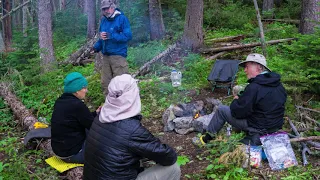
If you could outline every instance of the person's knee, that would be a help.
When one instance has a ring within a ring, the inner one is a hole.
[[[176,163],[172,165],[171,164],[170,169],[171,173],[173,177],[171,178],[174,179],[180,179],[181,174],[181,170],[179,165]]]
[[[225,105],[220,105],[217,110],[217,113],[224,114],[228,112],[229,110],[230,112],[230,107]]]

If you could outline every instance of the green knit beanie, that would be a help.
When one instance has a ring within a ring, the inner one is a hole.
[[[83,75],[77,72],[73,72],[69,74],[68,74],[64,80],[64,92],[67,93],[74,93],[82,89],[83,88],[88,86],[88,82],[87,81]]]

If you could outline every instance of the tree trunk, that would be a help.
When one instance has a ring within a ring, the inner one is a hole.
[[[66,9],[66,0],[60,0],[60,11],[62,11]]]
[[[21,26],[22,24],[21,19],[22,21],[22,16],[20,8],[19,10],[14,13],[13,16],[14,21],[13,22],[13,28],[14,26],[16,30],[20,31],[22,30]],[[21,0],[13,0],[12,3],[12,9],[13,9],[21,4],[23,4],[19,1]]]
[[[53,14],[56,14],[57,13],[56,0],[51,0],[52,8]]]
[[[274,4],[275,2],[276,7],[280,7],[282,3],[283,0],[274,0]]]
[[[184,32],[183,34],[182,43],[184,47],[193,50],[191,51],[196,51],[203,43],[203,29],[202,31],[203,23],[203,0],[188,0],[187,2],[187,6],[185,18]]]
[[[91,39],[92,38],[94,37],[96,29],[96,3],[93,3],[92,0],[85,0],[85,12],[87,15],[87,38]]]
[[[85,0],[77,0],[77,5],[81,10],[83,13],[85,9]]]
[[[26,37],[27,37],[27,35],[28,21],[27,10],[28,6],[27,5],[23,6],[22,11],[22,23],[23,29],[22,27],[23,31],[23,36]],[[23,0],[24,4],[27,0]]]
[[[263,0],[262,13],[265,18],[273,18],[274,16],[274,10],[273,12],[274,4],[274,0]]]
[[[300,23],[299,32],[303,34],[311,34],[314,32],[314,28],[315,26],[319,26],[320,25],[316,23],[319,23],[320,19],[320,14],[319,16],[320,10],[320,4],[319,6],[320,0],[303,0],[302,3],[302,7],[301,18]]]
[[[4,39],[5,51],[11,51],[12,41],[12,30],[11,21],[12,17],[9,15],[5,17],[2,22],[3,34],[4,34],[3,39]],[[3,9],[2,13],[4,17],[9,11],[10,13],[11,9],[10,0],[2,0]]]
[[[94,63],[95,61],[94,67],[95,71],[99,73],[101,73],[102,67],[103,55],[100,51],[99,53],[97,53],[96,52],[95,59]]]
[[[150,27],[150,39],[153,40],[159,40],[163,38],[165,34],[165,29],[163,20],[162,15],[161,3],[160,0],[149,0],[149,9]]]
[[[114,0],[114,2],[117,8],[120,8],[120,0]]]
[[[265,38],[264,36],[263,25],[261,21],[261,18],[257,2],[257,0],[253,0],[256,12],[258,22],[260,31],[260,38],[263,54],[266,58],[267,57],[266,48]]]
[[[46,72],[50,70],[54,67],[55,60],[54,55],[53,45],[52,34],[52,7],[51,0],[39,0],[38,3],[38,10],[39,30],[39,42],[40,52],[41,66],[43,71]]]

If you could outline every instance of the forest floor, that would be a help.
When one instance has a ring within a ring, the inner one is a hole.
[[[208,148],[204,147],[199,147],[192,144],[192,138],[197,136],[197,132],[193,132],[186,135],[181,135],[174,132],[163,132],[163,127],[162,119],[157,118],[153,119],[151,118],[147,119],[143,119],[142,123],[145,127],[162,141],[162,142],[167,144],[174,148],[179,156],[186,156],[191,161],[181,166],[181,180],[194,179],[189,177],[196,174],[199,175],[197,179],[207,179],[205,176],[207,167],[211,162],[205,158],[208,154]],[[254,168],[250,169],[249,175],[248,179],[281,179],[281,177],[287,176],[288,171],[285,170],[281,171],[272,171],[267,161],[263,161],[260,168]],[[209,97],[210,98],[221,99],[226,98],[227,90],[225,89],[217,89],[213,92],[209,89],[202,89],[198,95],[193,97],[192,100],[193,102],[199,100],[204,100]],[[313,168],[320,169],[320,161],[319,156],[308,156],[309,163]],[[300,154],[295,156],[300,156],[301,151],[299,150],[300,146],[291,145],[295,152]],[[319,179],[320,175],[316,176],[310,174],[310,179]],[[301,168],[302,162],[300,158],[298,162]],[[155,117],[158,117],[162,115],[155,115]]]

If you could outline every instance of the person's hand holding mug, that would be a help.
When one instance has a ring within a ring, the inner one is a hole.
[[[110,38],[110,33],[106,32],[102,32],[101,31],[100,36],[102,40],[106,40]]]

